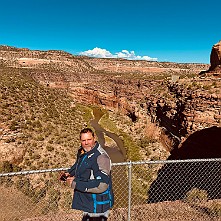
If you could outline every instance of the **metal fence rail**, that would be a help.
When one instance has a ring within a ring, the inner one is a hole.
[[[158,220],[221,220],[221,159],[195,159],[193,160],[148,161],[116,163],[112,165],[113,183],[115,198],[115,204],[111,212],[108,220],[112,221],[117,220],[121,221]],[[27,171],[0,174],[0,221],[46,221],[81,220],[81,212],[70,209],[73,191],[65,184],[58,180],[59,172],[68,169],[66,168],[55,169]]]

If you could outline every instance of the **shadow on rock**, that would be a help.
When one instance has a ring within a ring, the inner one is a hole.
[[[179,200],[185,198],[187,192],[195,188],[206,191],[208,199],[217,199],[221,198],[221,161],[205,161],[201,162],[185,162],[167,163],[159,170],[157,178],[152,184],[148,192],[148,202],[150,203],[166,201],[170,201]],[[180,148],[172,151],[168,159],[169,160],[199,159],[221,158],[221,127],[212,127],[210,128],[201,130],[196,132],[189,136]]]

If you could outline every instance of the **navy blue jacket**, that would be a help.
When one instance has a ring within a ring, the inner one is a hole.
[[[101,147],[97,141],[94,148],[88,152],[85,152],[82,147],[78,151],[76,163],[67,171],[71,174],[70,175],[75,177],[72,186],[74,189],[74,193],[72,205],[72,208],[80,210],[91,213],[101,213],[105,212],[110,209],[113,205],[114,196],[112,191],[111,168],[111,161],[108,155],[102,147]]]

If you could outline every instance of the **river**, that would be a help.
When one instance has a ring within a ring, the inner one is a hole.
[[[97,136],[98,141],[108,154],[110,156],[112,163],[126,162],[126,151],[124,147],[123,142],[117,135],[108,131],[107,131],[99,125],[99,121],[104,114],[101,110],[97,108],[93,108],[93,111],[94,119],[90,122],[92,127],[93,127]],[[121,167],[113,167],[112,170],[112,174],[113,186],[115,198],[115,204],[119,207],[124,207],[127,205],[128,201],[128,196],[127,191],[121,191],[123,190],[127,190],[129,185],[127,177],[127,167],[123,166]],[[115,141],[116,146],[108,147],[105,142],[105,138],[104,134],[110,138]]]
[[[99,125],[99,121],[104,114],[101,110],[97,108],[93,108],[93,111],[94,119],[90,122],[92,127],[93,127],[97,136],[98,141],[105,150],[109,155],[113,163],[121,162],[125,162],[126,160],[126,150],[124,149],[124,145],[122,140],[115,134],[108,131],[107,131]],[[108,147],[105,142],[105,137],[104,135],[108,136],[110,138],[115,141],[116,146]]]

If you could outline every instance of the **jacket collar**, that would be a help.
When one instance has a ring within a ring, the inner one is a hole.
[[[80,156],[84,155],[85,154],[90,154],[96,151],[99,146],[99,144],[96,140],[95,145],[91,150],[87,152],[84,150],[82,146],[80,148],[78,152]]]

